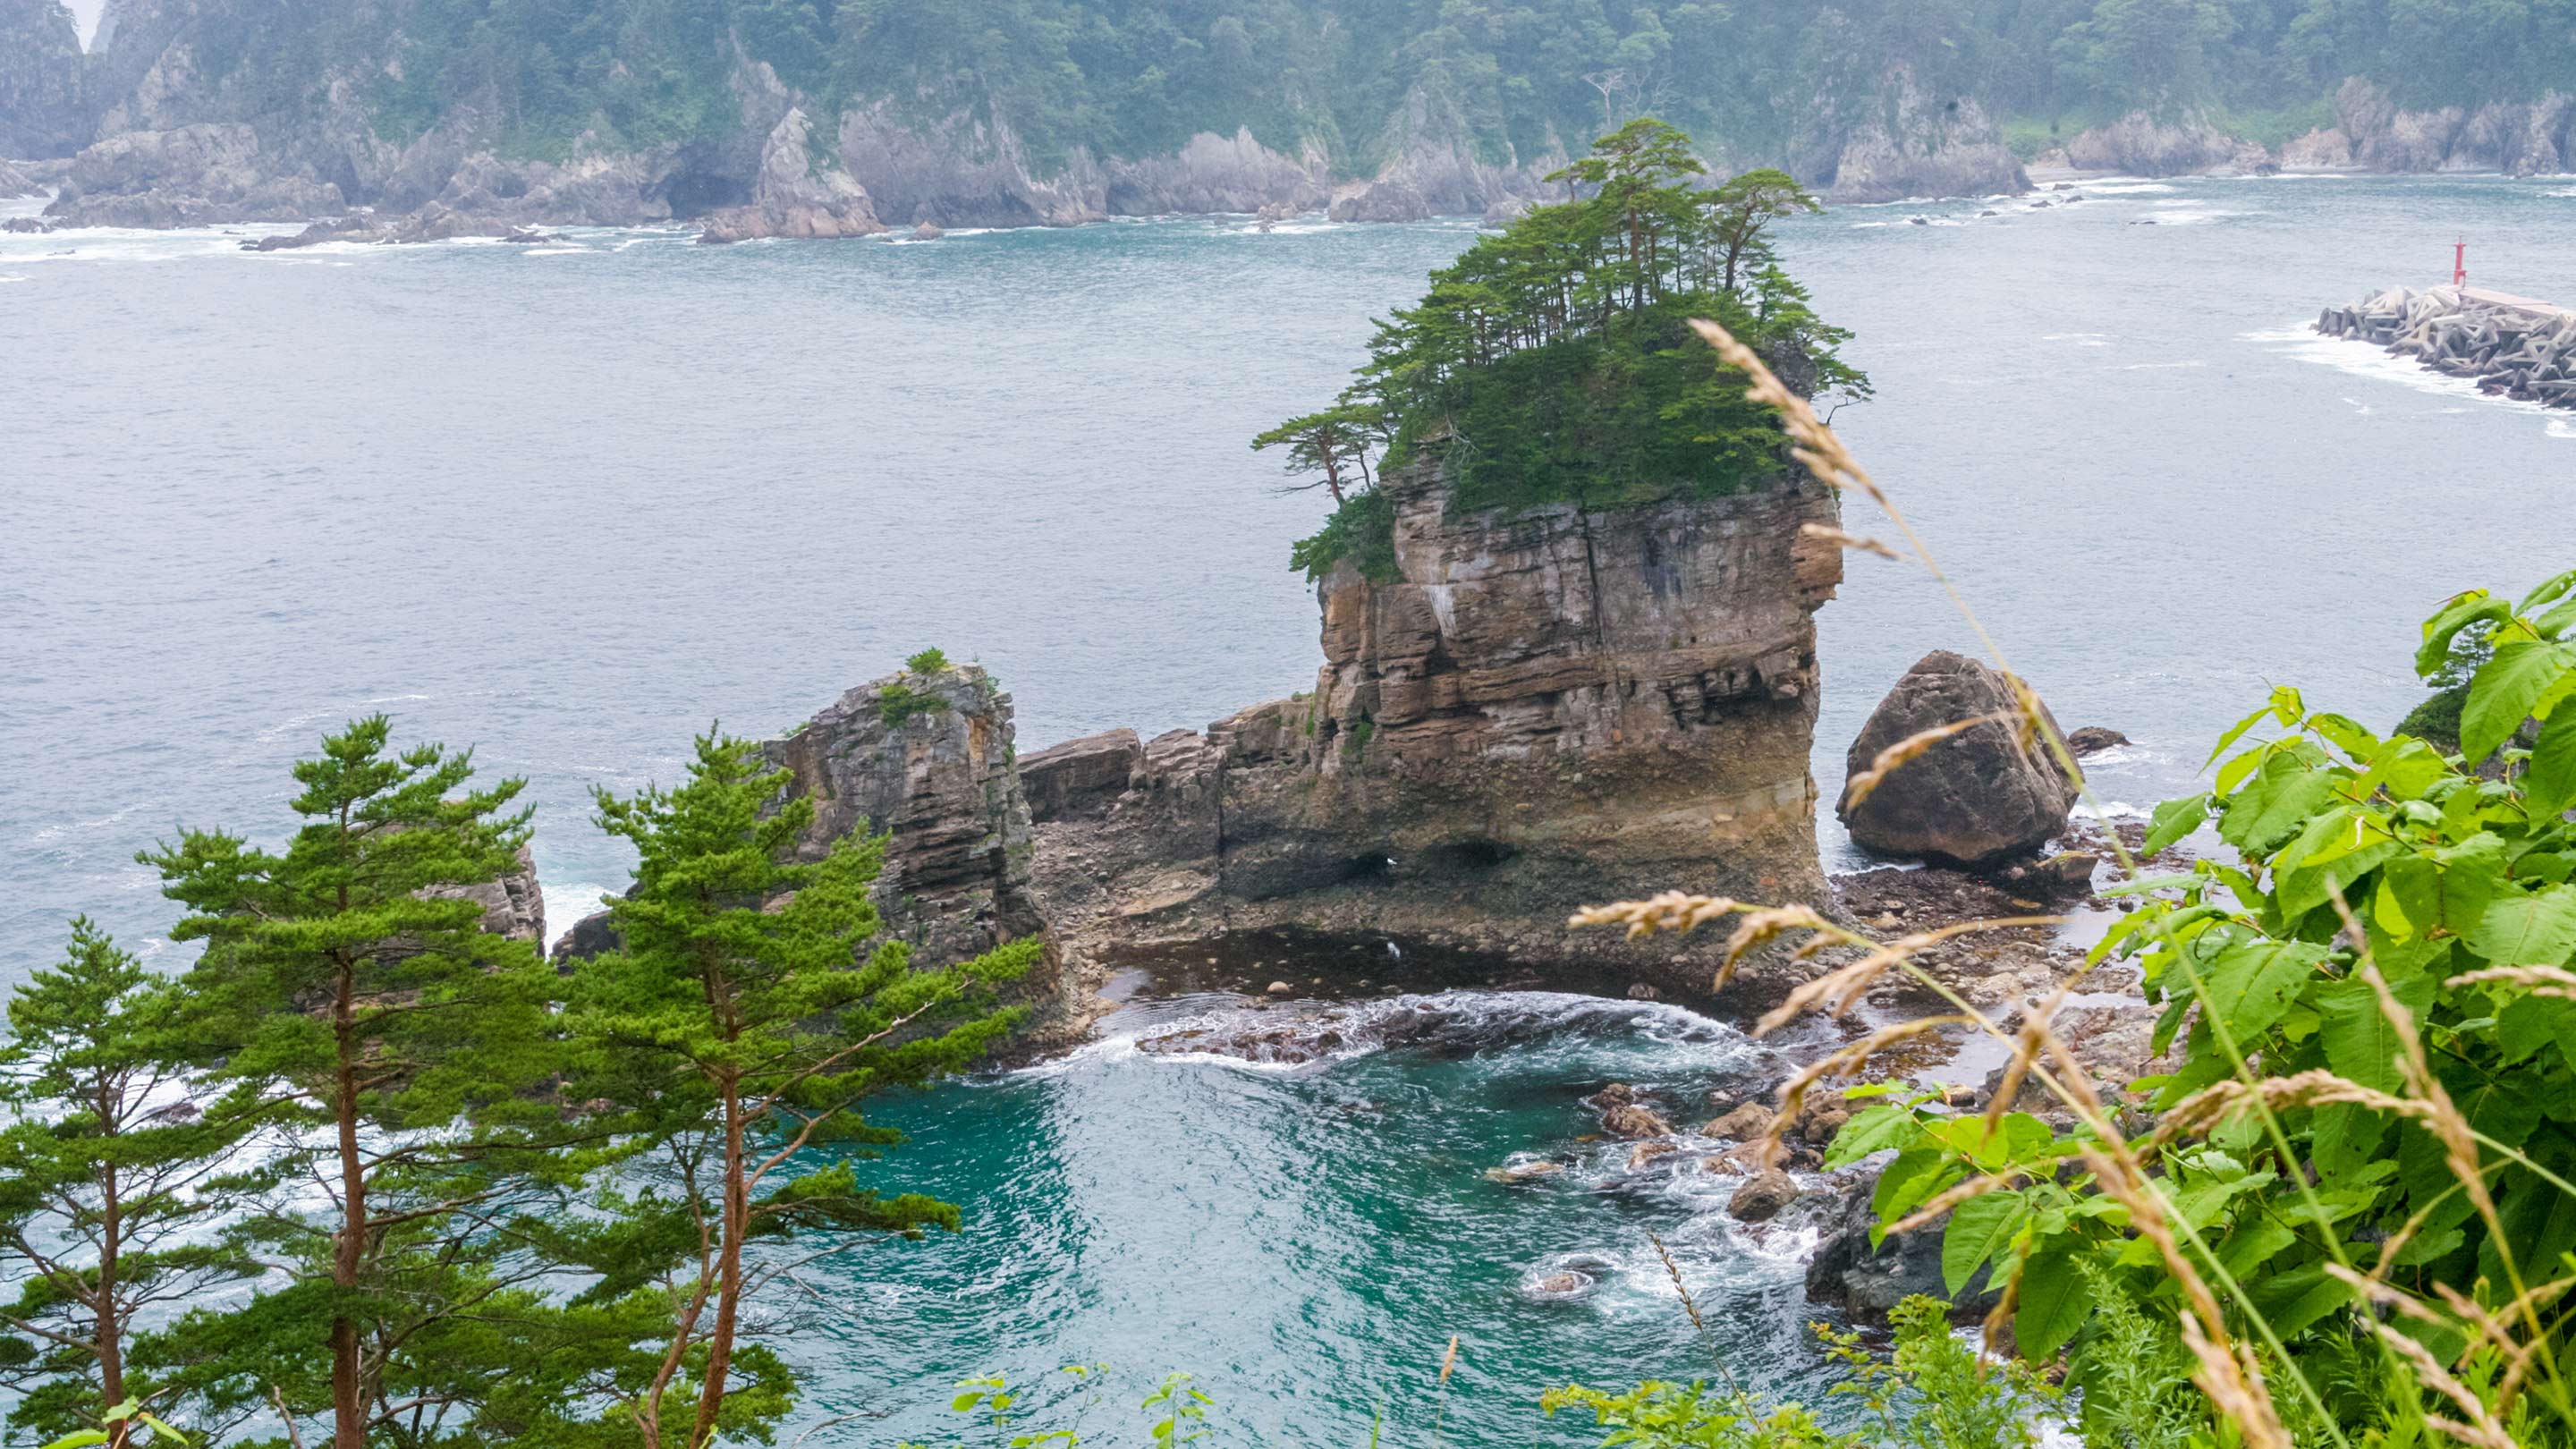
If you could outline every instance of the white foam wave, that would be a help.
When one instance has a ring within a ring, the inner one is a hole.
[[[1270,1073],[1300,1072],[1386,1051],[1418,1046],[1456,1052],[1506,1048],[1525,1059],[1558,1042],[1588,1051],[1609,1040],[1680,1052],[1696,1068],[1750,1046],[1737,1028],[1677,1005],[1542,990],[1458,990],[1282,1009],[1271,1005],[1222,1005],[1109,1036],[1040,1067],[1062,1071],[1072,1064],[1140,1054],[1160,1062],[1211,1065]],[[1245,1050],[1225,1050],[1229,1039],[1244,1041]]]
[[[32,280],[26,276],[14,275],[0,275],[0,284],[13,283],[22,283]]]
[[[2204,367],[2206,363],[2200,360],[2186,360],[2170,362],[2126,364],[2119,370],[2165,370],[2192,369]]]
[[[2111,345],[2111,341],[2107,334],[2091,333],[2074,333],[2044,334],[2041,341],[2069,342],[2086,347],[2107,347]]]
[[[2102,196],[2169,195],[2178,191],[2174,185],[2152,180],[2108,179],[2079,183],[2078,193],[2087,197]]]
[[[544,946],[550,952],[580,920],[598,910],[608,891],[608,887],[588,882],[549,884],[541,882],[540,893],[547,930]]]
[[[593,248],[577,246],[565,246],[561,247],[535,247],[523,249],[522,255],[529,256],[597,255]]]
[[[2485,407],[2548,416],[2547,437],[2576,437],[2564,412],[2537,403],[2497,396],[2481,391],[2473,380],[2434,371],[2362,339],[2328,338],[2305,327],[2290,327],[2240,334],[2240,339],[2270,346],[2274,351],[2298,361],[2319,363],[2357,377],[2392,383],[2416,392],[2475,403]],[[2372,407],[2363,400],[2347,397],[2342,400],[2354,408],[2356,415],[2370,415]]]

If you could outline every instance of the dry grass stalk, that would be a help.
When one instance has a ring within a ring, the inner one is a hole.
[[[2019,716],[1981,715],[1929,728],[1895,742],[1878,752],[1868,768],[1848,781],[1842,808],[1848,810],[1858,806],[1870,796],[1890,773],[1926,753],[1942,741],[1988,723],[2016,724]]]
[[[1864,552],[1892,560],[1898,560],[1902,557],[1894,548],[1880,540],[1852,535],[1838,528],[1818,523],[1807,523],[1800,527],[1803,536],[1834,544],[1842,548]]]
[[[2003,1289],[1981,1325],[1981,1340],[1984,1351],[2001,1357],[2005,1340],[2018,1305],[2018,1294],[2027,1257],[2025,1253],[2016,1257],[2014,1271],[2005,1277]]]
[[[1792,455],[1822,483],[1838,491],[1856,487],[1886,509],[1888,498],[1835,435],[1814,413],[1808,401],[1781,382],[1759,355],[1733,337],[1725,328],[1712,321],[1694,318],[1690,324],[1719,354],[1726,363],[1745,373],[1750,381],[1746,395],[1752,401],[1775,409],[1792,444]]]
[[[1733,976],[1745,956],[1764,943],[1790,930],[1807,930],[1859,945],[1873,944],[1837,926],[1811,908],[1802,906],[1751,909],[1726,944],[1724,957],[1711,989],[1722,989]]]
[[[1569,927],[1580,928],[1605,925],[1623,925],[1630,940],[1664,931],[1685,935],[1700,925],[1727,915],[1755,909],[1731,898],[1702,896],[1678,891],[1666,891],[1644,901],[1629,901],[1582,908],[1569,919]]]
[[[2152,1148],[2185,1136],[2204,1133],[2259,1098],[2275,1110],[2347,1103],[2427,1121],[2433,1114],[2428,1104],[2379,1092],[2320,1068],[2284,1078],[2267,1078],[2250,1085],[2239,1079],[2227,1079],[2192,1094],[2166,1112],[2153,1131],[2139,1146]]]
[[[2191,1378],[2211,1400],[2222,1422],[2234,1426],[2250,1449],[2293,1449],[2293,1442],[2278,1417],[2259,1368],[2241,1347],[2231,1352],[2203,1330],[2197,1317],[2185,1316],[2179,1321],[2180,1339],[2197,1364]]]
[[[2576,974],[2560,968],[2547,966],[2506,966],[2485,968],[2449,978],[2445,984],[2453,988],[2486,982],[2530,986],[2532,995],[2561,999],[2576,1000]]]
[[[2190,1310],[2179,1322],[2182,1339],[2197,1364],[2193,1377],[2225,1419],[2234,1424],[2252,1449],[2291,1449],[2291,1441],[2281,1422],[2258,1366],[2242,1347],[2232,1352],[2223,1314],[2208,1283],[2181,1250],[2168,1216],[2168,1205],[2145,1178],[2142,1167],[2126,1143],[2114,1138],[2083,1149],[2082,1158],[2103,1190],[2130,1210],[2130,1227],[2155,1248],[2181,1289]]]
[[[2390,1022],[2405,1050],[2396,1060],[2411,1092],[2424,1110],[2418,1115],[2444,1146],[2446,1164],[2493,1233],[2501,1253],[2507,1237],[2486,1184],[2474,1133],[2429,1065],[2411,1013],[2397,998],[2365,950],[2356,973],[2375,991],[2383,1017]]]
[[[2010,1188],[2031,1175],[2021,1168],[1972,1178],[1943,1191],[1910,1214],[1887,1228],[1889,1235],[1900,1234],[1927,1226],[1964,1202],[1991,1192]]]
[[[1762,1138],[1754,1144],[1754,1156],[1767,1167],[1777,1165],[1783,1153],[1783,1138],[1803,1106],[1806,1095],[1817,1082],[1849,1076],[1859,1071],[1874,1055],[1890,1046],[1949,1026],[1966,1023],[1967,1017],[1947,1015],[1919,1019],[1882,1028],[1833,1052],[1793,1074],[1781,1086],[1773,1122]]]
[[[2443,1320],[2413,1296],[2395,1287],[2376,1274],[2365,1274],[2331,1262],[2324,1265],[2325,1273],[2351,1287],[2366,1301],[2385,1306],[2402,1315],[2427,1323],[2440,1324]]]
[[[2520,1449],[2474,1393],[2452,1376],[2428,1349],[2414,1339],[2382,1323],[2371,1322],[2372,1330],[2415,1370],[2422,1382],[2453,1401],[2469,1416],[2466,1424],[2428,1413],[2425,1423],[2460,1441],[2484,1449]]]

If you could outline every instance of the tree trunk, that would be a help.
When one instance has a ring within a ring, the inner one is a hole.
[[[717,1314],[709,1343],[709,1359],[689,1449],[704,1449],[713,1439],[725,1390],[741,1295],[742,1242],[748,1215],[744,1133],[738,1072],[728,1068],[722,1080],[725,1141],[722,1240],[719,1247]]]
[[[342,1224],[334,1246],[333,1282],[344,1294],[358,1287],[366,1234],[365,1178],[358,1140],[354,965],[343,959],[339,967],[334,1008],[336,1114],[344,1207]],[[334,1449],[365,1449],[365,1420],[361,1403],[359,1325],[344,1312],[332,1321]]]
[[[95,1320],[94,1347],[98,1360],[103,1404],[112,1407],[126,1400],[116,1279],[121,1251],[121,1207],[117,1169],[110,1164],[101,1171],[101,1249],[95,1289]],[[121,1421],[111,1427],[111,1449],[125,1449],[131,1432],[129,1423]],[[117,1117],[102,1106],[101,1121],[109,1126],[108,1136],[113,1137]]]

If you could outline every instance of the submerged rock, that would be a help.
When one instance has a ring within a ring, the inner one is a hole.
[[[2088,726],[2076,729],[2066,736],[2066,743],[2071,753],[2081,757],[2100,753],[2113,748],[2128,746],[2133,743],[2126,735],[2106,727]]]
[[[2019,707],[2009,677],[1975,660],[1937,650],[1914,665],[1875,710],[1847,753],[1849,779],[1861,779],[1881,752],[1925,731],[1960,722],[1983,721],[1941,740],[1887,772],[1864,797],[1848,782],[1836,810],[1857,844],[1882,854],[1923,857],[1975,868],[2035,849],[2063,829],[2078,793],[2076,785],[2046,752],[2026,742],[2015,721]]]

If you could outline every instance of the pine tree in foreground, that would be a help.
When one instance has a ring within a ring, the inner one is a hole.
[[[134,1412],[111,1418],[117,1405],[157,1409],[168,1387],[134,1362],[137,1327],[250,1271],[245,1260],[205,1231],[228,1201],[217,1173],[245,1129],[236,1119],[200,1114],[190,1100],[167,985],[85,918],[74,921],[66,960],[36,973],[11,996],[0,1054],[0,1260],[19,1290],[0,1316],[13,1333],[0,1337],[0,1383],[19,1397],[7,1421],[13,1429],[43,1437],[93,1431],[119,1449],[153,1434]]]
[[[549,1002],[558,982],[531,945],[484,932],[482,907],[459,892],[509,872],[526,837],[526,812],[509,810],[522,781],[473,790],[471,756],[431,745],[389,754],[387,719],[376,715],[324,740],[322,756],[296,764],[298,830],[279,853],[224,833],[195,831],[140,859],[162,871],[165,893],[190,908],[172,939],[205,941],[205,955],[182,981],[194,1032],[227,1090],[217,1112],[266,1126],[260,1159],[270,1200],[245,1215],[236,1232],[291,1279],[236,1313],[180,1325],[204,1369],[199,1389],[211,1402],[272,1404],[288,1418],[329,1410],[336,1447],[488,1442],[474,1422],[481,1406],[525,1370],[507,1320],[542,1304],[529,1288],[544,1272],[493,1230],[561,1159],[562,1120],[545,1086],[561,1063]]]
[[[614,1391],[652,1449],[698,1448],[720,1436],[761,1435],[791,1407],[793,1385],[782,1361],[746,1336],[745,1307],[766,1284],[801,1263],[893,1234],[958,1226],[957,1209],[917,1193],[887,1197],[860,1185],[854,1163],[901,1139],[862,1116],[864,1098],[961,1069],[1016,1023],[1021,1010],[999,1003],[998,988],[1026,973],[1044,948],[1029,939],[952,966],[916,967],[904,942],[878,939],[883,923],[871,895],[883,862],[885,836],[844,836],[818,862],[795,859],[816,812],[810,797],[784,798],[793,775],[763,769],[754,745],[713,735],[700,739],[688,782],[623,800],[599,793],[600,823],[639,852],[635,886],[612,909],[622,947],[578,968],[568,1020],[582,1046],[574,1097],[614,1106],[643,1153],[590,1219],[559,1230],[551,1250],[584,1262],[598,1277],[587,1301],[603,1314],[649,1303],[663,1324],[658,1349],[631,1359]],[[798,1258],[750,1259],[748,1244],[812,1235],[824,1241]]]

